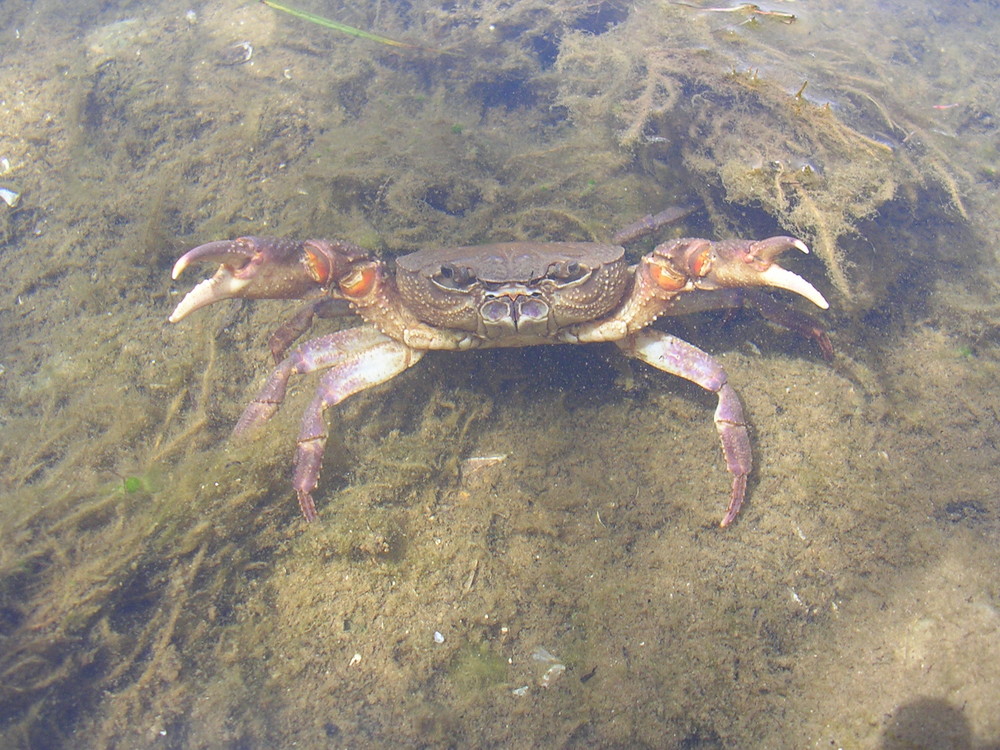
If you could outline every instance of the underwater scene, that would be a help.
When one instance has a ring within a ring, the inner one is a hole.
[[[727,0],[218,0],[2,0],[0,37],[0,748],[875,748],[1000,748],[1000,67],[996,1]]]

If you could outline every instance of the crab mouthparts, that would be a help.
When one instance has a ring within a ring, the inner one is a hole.
[[[547,331],[551,308],[545,301],[532,295],[514,294],[503,294],[488,299],[480,305],[479,312],[489,338],[502,338],[519,335],[530,336],[544,336]]]

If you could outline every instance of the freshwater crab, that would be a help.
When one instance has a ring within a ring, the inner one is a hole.
[[[660,215],[641,220],[615,236],[616,244],[589,242],[515,242],[421,250],[395,259],[395,268],[348,242],[247,237],[204,244],[179,257],[171,273],[175,280],[192,262],[220,262],[217,272],[191,289],[168,318],[175,323],[202,306],[227,298],[300,299],[315,296],[316,300],[272,336],[272,351],[280,362],[256,398],[246,407],[233,432],[241,435],[266,421],[282,404],[291,375],[324,370],[316,395],[304,414],[298,439],[293,484],[303,516],[309,521],[318,518],[312,494],[317,486],[328,429],[324,412],[351,395],[391,379],[419,361],[427,351],[614,341],[621,351],[660,370],[682,377],[717,395],[718,401],[714,419],[732,484],[728,507],[720,526],[730,525],[741,508],[752,463],[750,439],[741,404],[722,367],[708,354],[675,336],[649,327],[658,317],[742,305],[748,287],[771,287],[792,291],[826,310],[827,302],[811,284],[773,261],[789,248],[809,252],[802,241],[781,235],[758,241],[687,238],[664,242],[631,266],[620,243],[658,227]],[[365,324],[311,339],[282,358],[284,351],[310,324],[314,314],[332,309],[339,313],[354,312]],[[770,304],[761,305],[766,316],[816,337],[825,355],[831,351],[825,333],[808,316]]]

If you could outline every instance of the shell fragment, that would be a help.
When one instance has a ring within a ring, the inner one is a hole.
[[[0,187],[0,198],[11,208],[15,208],[19,202],[22,193],[19,191],[4,187]]]

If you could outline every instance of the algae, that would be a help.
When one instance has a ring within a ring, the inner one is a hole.
[[[737,232],[740,221],[731,204],[764,210],[786,231],[808,240],[823,261],[834,287],[847,300],[857,299],[856,289],[866,281],[850,271],[856,265],[842,241],[906,190],[912,203],[918,201],[915,190],[929,181],[951,197],[954,208],[967,219],[955,170],[943,169],[933,154],[920,153],[881,135],[887,123],[895,137],[915,138],[918,126],[889,119],[887,108],[899,106],[888,91],[879,91],[881,102],[862,90],[848,89],[874,112],[810,97],[809,75],[826,81],[838,73],[816,66],[796,66],[802,78],[797,90],[788,88],[781,73],[772,79],[771,72],[782,64],[795,65],[776,37],[785,31],[794,44],[791,27],[775,29],[770,42],[754,52],[746,48],[753,30],[727,35],[727,44],[711,44],[710,29],[688,21],[692,13],[681,4],[650,4],[637,11],[630,23],[596,41],[581,32],[565,36],[556,65],[561,75],[559,98],[579,127],[596,122],[613,132],[618,142],[645,162],[682,164],[688,173],[681,176],[707,208],[715,233]],[[664,46],[656,29],[683,27],[686,46]]]
[[[465,695],[506,683],[507,665],[501,656],[491,650],[489,646],[480,643],[469,645],[462,651],[457,654],[450,671],[450,677],[459,693]]]

